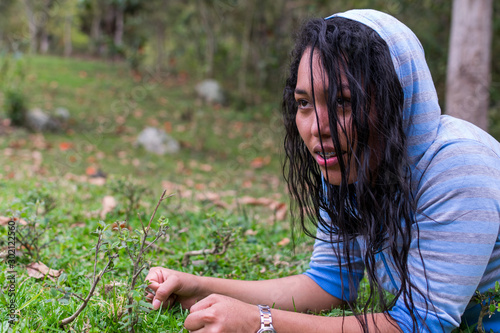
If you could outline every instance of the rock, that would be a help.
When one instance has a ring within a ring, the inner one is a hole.
[[[153,127],[147,127],[139,134],[137,139],[136,144],[144,147],[147,151],[155,153],[159,155],[170,154],[179,152],[180,147],[179,143],[164,131]]]
[[[225,100],[224,94],[221,87],[218,82],[212,79],[208,79],[203,81],[196,85],[195,89],[198,97],[208,103],[217,104],[223,104]]]
[[[68,109],[61,107],[57,107],[54,113],[55,117],[59,119],[64,122],[67,122],[70,118],[70,114],[68,110]]]
[[[36,132],[51,131],[57,131],[61,129],[61,125],[59,121],[43,111],[43,110],[39,108],[35,108],[27,112],[26,117],[26,127],[31,130]]]

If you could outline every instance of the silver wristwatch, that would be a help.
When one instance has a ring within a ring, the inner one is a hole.
[[[266,305],[258,305],[258,306],[260,313],[261,322],[261,326],[257,333],[277,333],[272,324],[272,318],[271,314],[270,307]]]

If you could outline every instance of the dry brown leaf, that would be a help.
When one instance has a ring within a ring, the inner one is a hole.
[[[105,185],[106,181],[106,178],[104,177],[89,177],[87,182],[93,185],[101,186]]]
[[[59,149],[62,151],[66,151],[72,148],[73,148],[73,144],[69,142],[61,142],[59,145]]]
[[[0,225],[7,225],[9,221],[14,221],[22,225],[26,225],[27,223],[28,222],[23,219],[20,219],[16,217],[10,217],[0,216]]]
[[[64,179],[69,180],[81,182],[86,182],[95,185],[99,186],[103,186],[106,182],[106,178],[104,177],[89,177],[85,175],[77,175],[70,173],[68,173],[64,175]]]
[[[258,169],[256,168],[261,168],[266,165],[267,165],[271,162],[271,158],[270,156],[267,156],[263,157],[257,157],[253,159],[250,163],[250,166],[253,168]]]
[[[267,198],[257,198],[246,196],[245,196],[237,200],[241,204],[256,205],[260,205],[267,206],[274,202],[272,201],[274,200]]]
[[[276,244],[278,244],[280,246],[285,246],[289,244],[290,243],[290,239],[286,237],[284,238]]]
[[[276,220],[281,221],[285,220],[288,210],[286,206],[287,205],[283,203],[281,208],[280,206],[280,208],[276,210],[276,215],[275,213],[276,219]]]
[[[114,197],[112,196],[105,196],[102,201],[102,208],[100,212],[100,218],[104,220],[105,219],[107,214],[113,211],[116,207],[117,203]]]
[[[211,165],[207,164],[201,164],[200,166],[199,164],[199,169],[206,172],[209,172],[213,170],[213,167]]]
[[[206,192],[202,193],[198,193],[196,196],[196,200],[201,201],[209,201],[213,203],[215,205],[221,207],[225,209],[230,209],[230,205],[223,201],[221,199],[220,195],[214,192]]]
[[[36,263],[32,263],[27,266],[27,271],[29,276],[38,279],[44,278],[45,276],[50,279],[53,280],[61,275],[62,271],[63,270],[55,270],[48,267],[44,264],[42,262],[38,262]]]
[[[97,168],[94,166],[90,166],[86,168],[86,172],[85,172],[87,176],[91,176],[96,174],[97,172]]]
[[[257,231],[252,229],[249,229],[245,231],[244,235],[247,236],[254,236],[258,233]]]
[[[172,123],[169,121],[165,121],[167,122],[164,122],[163,126],[165,130],[167,133],[171,133],[172,131]]]

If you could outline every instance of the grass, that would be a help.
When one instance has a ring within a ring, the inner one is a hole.
[[[128,202],[113,185],[121,178],[149,191],[140,192],[140,204],[128,222],[129,227],[136,230],[140,225],[136,212],[148,219],[162,190],[176,194],[160,207],[158,214],[169,218],[168,236],[157,244],[161,250],[148,253],[150,263],[197,274],[239,279],[265,279],[300,273],[307,267],[312,242],[299,238],[295,250],[290,244],[276,245],[290,236],[289,219],[276,220],[272,209],[262,205],[235,204],[235,199],[244,197],[263,198],[286,204],[287,198],[280,172],[281,139],[278,103],[249,107],[243,111],[237,111],[225,106],[209,106],[197,101],[194,95],[194,83],[177,77],[156,78],[150,75],[135,76],[122,64],[38,56],[25,59],[27,73],[24,91],[30,108],[39,107],[48,112],[64,106],[71,112],[70,126],[61,133],[32,133],[19,129],[7,128],[7,135],[0,135],[0,155],[4,156],[0,172],[0,217],[21,214],[27,220],[36,221],[38,231],[47,225],[46,230],[36,241],[44,246],[38,259],[50,268],[63,271],[64,279],[36,279],[28,275],[26,266],[34,261],[22,247],[16,249],[16,303],[19,322],[12,328],[14,332],[41,332],[60,331],[59,322],[73,313],[82,301],[75,297],[67,298],[54,288],[69,288],[78,295],[85,296],[90,287],[96,238],[90,234],[98,227],[103,198],[108,194],[116,198],[118,205],[103,219],[107,223],[124,220]],[[102,332],[123,332],[117,316],[124,308],[131,267],[123,248],[112,272],[105,274],[88,306],[71,325],[73,331]],[[139,132],[146,126],[164,128],[181,143],[181,151],[175,155],[157,156],[133,145]],[[136,331],[159,332],[180,332],[186,313],[179,309],[172,311],[144,313]],[[181,267],[184,252],[212,247],[215,239],[213,233],[223,227],[230,229],[235,240],[225,255],[192,258],[189,266]],[[100,169],[107,175],[105,185],[94,185],[86,174],[89,168]],[[55,208],[45,214],[42,203],[36,201],[37,197],[54,200]],[[2,305],[0,309],[0,324],[3,332],[7,326],[7,307]],[[7,247],[8,228],[0,228],[0,250]],[[0,282],[6,286],[8,264],[1,262]],[[121,284],[108,293],[104,289],[114,281]],[[96,266],[102,268],[106,261],[102,253]],[[111,232],[108,239],[116,239],[117,234]],[[0,302],[7,302],[9,297],[0,297]]]
[[[35,241],[41,246],[38,261],[63,273],[57,279],[29,277],[26,266],[36,261],[23,246],[16,249],[16,315],[19,321],[15,326],[8,326],[7,290],[0,291],[0,332],[45,332],[60,331],[59,322],[75,312],[81,302],[77,297],[68,297],[56,289],[85,296],[91,287],[96,239],[92,232],[97,229],[101,219],[107,224],[122,220],[132,212],[127,224],[132,231],[140,228],[139,215],[147,221],[162,190],[175,194],[158,211],[157,216],[165,216],[169,221],[168,236],[157,243],[158,248],[148,253],[148,261],[154,266],[163,266],[195,274],[234,279],[268,279],[302,273],[307,268],[313,241],[299,236],[294,247],[286,241],[290,236],[290,218],[278,219],[270,205],[254,205],[238,203],[238,199],[268,199],[274,204],[286,205],[288,200],[281,172],[282,136],[278,101],[237,111],[228,106],[208,106],[195,99],[194,82],[175,76],[159,78],[147,73],[141,76],[130,73],[125,64],[38,56],[25,59],[26,79],[24,92],[30,108],[39,107],[48,112],[64,106],[71,112],[69,127],[61,133],[31,133],[21,129],[7,128],[3,135],[0,127],[0,154],[3,158],[0,168],[0,216],[19,215],[34,224],[34,230],[44,231]],[[104,275],[87,307],[68,328],[77,332],[126,332],[120,323],[120,315],[125,309],[132,268],[124,249],[120,249],[112,271]],[[137,135],[146,125],[164,128],[181,143],[181,151],[173,155],[157,156],[133,145]],[[138,332],[180,332],[187,313],[178,307],[171,311],[140,313],[141,322],[135,327]],[[213,247],[220,230],[230,230],[234,241],[224,255],[195,256],[185,268],[181,264],[185,252]],[[130,207],[124,186],[116,186],[120,181],[136,185],[140,199],[138,207]],[[105,184],[95,184],[86,173],[99,169],[107,175]],[[118,204],[105,215],[101,216],[104,196],[113,196]],[[7,261],[0,262],[0,285],[7,286]],[[0,253],[7,248],[8,227],[0,229]],[[103,269],[107,259],[101,252],[96,269]],[[107,231],[106,236],[110,242],[117,241],[117,231]],[[361,298],[366,297],[366,281],[360,290]],[[342,311],[336,310],[324,315],[334,316],[342,315]],[[47,204],[54,201],[54,208],[48,211]],[[27,229],[18,223],[18,232]],[[0,121],[6,116],[0,112]]]

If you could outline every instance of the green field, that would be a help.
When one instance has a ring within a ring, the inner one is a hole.
[[[24,239],[23,245],[17,242],[13,264],[15,272],[15,315],[19,322],[9,325],[9,280],[11,268],[5,259],[0,264],[0,332],[48,332],[61,330],[60,322],[75,312],[89,292],[94,275],[104,268],[108,261],[107,253],[117,253],[113,270],[103,275],[85,309],[65,330],[75,332],[126,332],[128,295],[135,296],[136,332],[181,332],[186,314],[179,308],[161,312],[148,312],[142,298],[142,275],[134,291],[130,291],[133,266],[126,249],[136,252],[141,235],[141,220],[147,224],[163,190],[172,195],[160,205],[151,227],[157,231],[160,216],[168,220],[168,231],[145,256],[151,266],[163,266],[195,274],[236,279],[267,279],[302,273],[307,267],[313,242],[297,233],[293,243],[289,215],[285,213],[289,205],[284,182],[281,175],[282,141],[279,100],[236,110],[230,106],[209,106],[196,99],[193,82],[184,76],[133,75],[124,64],[39,56],[25,59],[26,80],[23,90],[30,108],[38,107],[50,113],[61,106],[70,110],[71,118],[66,128],[58,133],[34,133],[9,126],[0,112],[0,157],[0,191],[0,251],[6,259],[9,239],[8,217],[17,216],[15,235]],[[146,126],[162,127],[181,143],[181,151],[173,155],[158,156],[134,145],[138,133]],[[37,261],[56,271],[37,277],[26,268]],[[191,257],[185,266],[182,261],[186,252],[214,248],[219,253]],[[96,232],[111,225],[102,235],[105,242],[95,261]],[[121,234],[110,224],[126,221]],[[114,197],[116,204],[113,208],[102,202],[105,198]],[[101,170],[105,178],[90,178],[94,170]],[[231,241],[226,252],[220,250],[225,238]],[[362,282],[360,298],[366,297],[366,282]],[[340,309],[323,315],[341,315]]]
[[[3,162],[0,168],[0,185],[1,189],[0,216],[19,216],[33,226],[41,235],[30,234],[27,226],[17,224],[17,232],[32,237],[31,251],[16,244],[16,314],[19,320],[13,331],[44,332],[58,330],[60,321],[74,313],[82,301],[68,293],[86,296],[91,286],[97,237],[92,234],[101,219],[107,224],[126,219],[131,230],[140,229],[139,215],[147,222],[162,191],[173,195],[160,206],[157,215],[168,218],[167,236],[157,241],[157,248],[146,255],[150,263],[198,274],[239,279],[264,279],[303,272],[306,267],[312,243],[299,238],[294,249],[287,239],[291,238],[289,216],[281,214],[289,204],[281,174],[281,135],[279,101],[236,111],[229,106],[208,106],[195,98],[194,83],[181,77],[169,76],[160,78],[145,74],[141,77],[132,75],[124,64],[48,57],[34,57],[24,60],[27,74],[24,91],[29,108],[38,107],[49,113],[62,106],[70,111],[71,119],[66,129],[57,133],[34,133],[4,125],[0,141],[0,154]],[[103,332],[127,331],[122,324],[132,266],[124,249],[120,249],[112,271],[104,275],[87,307],[70,326],[74,331]],[[165,129],[182,144],[178,154],[158,156],[133,145],[138,134],[146,125]],[[185,315],[177,309],[172,312],[142,313],[136,331],[179,332]],[[220,237],[217,232],[230,233],[233,241],[225,254],[193,257],[189,264],[183,268],[181,261],[185,252],[215,247]],[[61,278],[33,278],[28,275],[26,265],[38,261],[63,273]],[[103,218],[102,213],[104,196],[113,196],[118,204]],[[8,229],[6,225],[0,232],[0,247],[7,250]],[[87,175],[97,168],[107,175],[105,179],[93,179]],[[8,266],[2,262],[0,282],[6,286]],[[7,327],[7,308],[1,306],[0,323]],[[110,242],[117,241],[118,232],[108,230],[105,236]],[[100,253],[96,270],[102,269],[108,260]],[[111,293],[104,290],[115,281],[118,285]],[[129,195],[135,195],[139,203],[130,205]],[[9,302],[5,289],[0,302]]]

